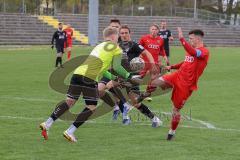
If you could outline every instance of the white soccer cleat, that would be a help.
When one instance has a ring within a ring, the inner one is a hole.
[[[76,137],[72,134],[70,134],[66,131],[64,131],[63,135],[68,141],[73,142],[77,142],[77,141]]]
[[[163,125],[163,123],[158,117],[154,116],[154,118],[152,120],[152,127],[155,128],[156,128]]]

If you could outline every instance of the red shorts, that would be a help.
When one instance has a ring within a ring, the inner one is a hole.
[[[64,43],[64,48],[72,47],[72,40],[66,40],[68,41]],[[68,45],[67,46],[67,44],[68,44]]]
[[[180,109],[182,108],[189,97],[191,96],[192,92],[189,87],[182,83],[178,77],[178,72],[173,72],[175,73],[168,74],[163,76],[162,78],[173,87],[172,95],[171,99],[175,108]]]

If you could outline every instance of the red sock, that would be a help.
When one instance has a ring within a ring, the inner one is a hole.
[[[176,130],[176,128],[177,128],[181,118],[181,115],[179,114],[175,115],[172,116],[171,127],[172,130]]]
[[[68,51],[67,55],[67,59],[70,60],[71,56],[71,51]]]

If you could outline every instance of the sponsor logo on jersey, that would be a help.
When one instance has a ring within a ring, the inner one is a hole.
[[[159,49],[159,45],[150,44],[149,43],[148,48],[155,49]]]
[[[187,62],[192,63],[194,62],[194,57],[192,56],[185,56],[185,60],[183,61]]]

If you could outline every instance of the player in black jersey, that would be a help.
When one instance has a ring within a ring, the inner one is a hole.
[[[58,30],[53,33],[55,34],[53,34],[51,43],[52,45],[51,47],[53,50],[54,46],[54,42],[55,40],[55,45],[57,53],[56,56],[57,56],[56,59],[55,67],[58,67],[59,62],[62,69],[63,68],[62,61],[62,56],[64,52],[64,43],[67,39],[66,38],[66,33],[67,32],[63,31],[63,27],[62,23],[59,23],[58,26]]]
[[[173,37],[171,31],[166,28],[167,27],[167,23],[166,20],[163,20],[160,25],[160,27],[159,36],[164,39],[164,48],[167,56],[169,59],[170,54],[169,41],[169,40],[172,41],[175,39]]]
[[[142,46],[135,42],[131,40],[130,34],[130,30],[128,26],[126,25],[122,25],[119,31],[119,32],[121,40],[119,43],[120,48],[123,50],[122,61],[122,65],[127,71],[132,72],[133,75],[138,75],[138,73],[132,71],[130,67],[130,62],[133,58],[138,57],[142,54],[145,54],[148,58],[150,62],[154,64],[154,61],[150,53],[146,50]],[[130,87],[126,87],[126,90],[128,95],[131,100],[133,106],[138,109],[141,113],[148,117],[152,120],[152,125],[153,127],[157,127],[162,124],[162,123],[157,116],[155,116],[153,112],[151,112],[147,106],[142,103],[137,103],[137,99],[139,91],[139,85],[134,84]],[[123,117],[126,115],[129,109],[125,109],[125,105],[124,108],[123,113]],[[157,70],[156,66],[153,70]],[[111,83],[111,82],[112,81],[108,82]]]

